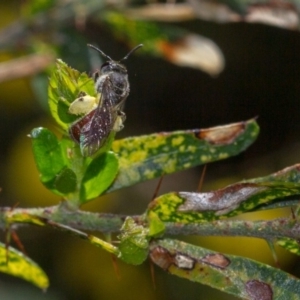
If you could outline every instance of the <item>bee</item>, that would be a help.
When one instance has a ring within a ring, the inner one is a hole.
[[[100,71],[94,73],[93,77],[95,82],[95,88],[98,96],[93,97],[81,92],[76,100],[69,106],[69,113],[76,114],[84,114],[84,116],[70,125],[69,132],[70,136],[74,141],[80,145],[81,152],[83,156],[92,156],[104,145],[112,131],[117,132],[121,130],[126,117],[124,112],[122,111],[125,101],[129,94],[130,88],[128,78],[127,69],[121,62],[125,60],[136,50],[144,45],[141,44],[132,49],[125,57],[118,61],[112,59],[102,51],[91,44],[87,45],[99,52],[108,60],[101,66]]]

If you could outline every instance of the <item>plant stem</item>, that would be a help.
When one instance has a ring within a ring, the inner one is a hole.
[[[266,239],[273,239],[281,237],[287,237],[297,239],[300,237],[300,224],[289,218],[281,218],[277,219],[264,221],[225,220],[220,220],[207,223],[182,224],[178,223],[166,223],[166,234],[171,235],[189,235],[212,236],[233,236],[254,237]]]
[[[41,208],[19,208],[13,209],[6,207],[0,208],[0,228],[6,228],[8,221],[11,225],[15,223],[22,224],[31,224],[43,226],[43,225],[39,223],[37,218],[44,218],[48,220],[74,228],[81,230],[96,231],[105,233],[108,232],[118,232],[122,225],[126,217],[127,216],[109,214],[88,212],[79,210],[74,211],[68,210],[62,205],[56,206]]]
[[[42,218],[80,230],[95,231],[106,233],[119,232],[120,229],[126,217],[125,215],[119,215],[81,211],[81,210],[72,211],[65,208],[64,205],[42,208],[17,208],[13,209],[8,207],[0,208],[0,228],[5,229],[8,222],[12,224],[16,223],[21,224],[32,224],[41,226],[45,225],[40,223],[38,218]],[[300,239],[300,224],[295,219],[287,218],[281,218],[277,219],[264,221],[224,220],[220,220],[207,223],[181,224],[183,223],[165,223],[166,228],[165,235],[188,235],[211,236],[233,236],[254,237],[271,240],[277,238],[286,237],[296,239]],[[144,220],[141,214],[140,216],[132,216],[137,221]]]

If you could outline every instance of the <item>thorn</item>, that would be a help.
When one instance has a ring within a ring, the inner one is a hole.
[[[23,244],[20,239],[16,231],[15,230],[11,230],[11,236],[13,240],[17,246],[24,255],[28,256],[28,255]]]
[[[206,163],[203,167],[203,168],[199,182],[198,186],[196,191],[199,192],[200,192],[203,186],[203,184],[206,172],[207,166],[207,165]]]
[[[111,254],[112,263],[113,265],[114,271],[118,280],[122,279],[121,278],[120,272],[117,262],[116,256],[113,254]]]
[[[162,175],[159,180],[153,195],[151,200],[154,200],[156,198],[162,183],[164,176],[165,175]]]
[[[121,277],[119,269],[117,262],[117,259],[115,255],[113,254],[111,254],[111,258],[114,271],[118,280],[122,279],[121,278]],[[104,237],[107,242],[112,243],[112,237],[110,233],[106,233],[105,235],[104,233]]]
[[[9,262],[9,248],[12,235],[13,230],[11,230],[11,224],[8,224],[5,230],[5,240],[6,256],[6,264],[10,263]],[[16,202],[10,209],[10,213],[14,209],[19,205],[19,202]]]
[[[12,210],[15,209],[19,204],[19,202],[16,202],[10,209],[10,211],[14,211]]]
[[[155,274],[154,265],[152,261],[150,260],[149,259],[150,267],[151,278],[152,282],[153,288],[155,291],[156,289]]]

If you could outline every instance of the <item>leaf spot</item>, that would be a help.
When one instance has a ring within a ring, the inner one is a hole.
[[[234,123],[236,124],[232,124],[225,126],[220,126],[212,128],[199,130],[199,131],[195,133],[197,138],[203,139],[212,144],[218,145],[231,144],[238,136],[244,132],[245,127],[246,123]]]
[[[192,270],[194,268],[195,264],[195,260],[190,257],[186,255],[180,254],[176,254],[174,258],[174,262],[177,267],[181,269],[190,270]]]
[[[169,251],[164,248],[160,246],[155,246],[150,252],[150,257],[152,261],[164,270],[167,271],[172,264],[173,264],[174,260],[172,256]]]
[[[256,280],[251,280],[246,283],[246,290],[251,300],[272,300],[273,298],[273,293],[271,288],[270,285],[260,281]]]
[[[201,261],[210,265],[221,269],[225,269],[231,262],[227,257],[219,253],[215,253],[217,254],[209,254],[202,258]]]

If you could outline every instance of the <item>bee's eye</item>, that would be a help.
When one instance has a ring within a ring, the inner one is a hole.
[[[107,68],[108,67],[109,68],[111,63],[108,61],[104,63],[103,63],[101,67],[101,71],[103,68]]]

